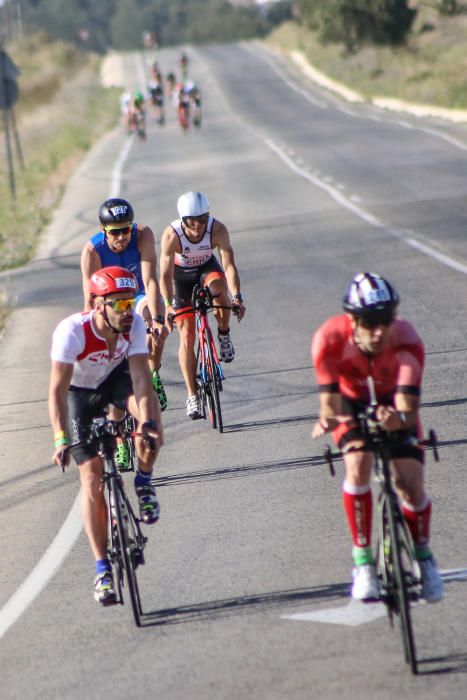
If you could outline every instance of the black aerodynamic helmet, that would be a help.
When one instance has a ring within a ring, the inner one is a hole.
[[[127,200],[120,198],[112,198],[105,201],[99,208],[99,220],[103,226],[121,223],[131,223],[134,219],[134,211],[132,205]]]
[[[357,275],[350,284],[343,298],[343,309],[355,317],[375,321],[390,322],[394,316],[397,307],[399,303],[399,297],[397,291],[387,280],[376,274],[364,272]]]

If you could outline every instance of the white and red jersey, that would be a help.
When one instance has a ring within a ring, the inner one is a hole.
[[[171,226],[179,238],[181,251],[175,253],[175,265],[179,267],[193,269],[201,266],[213,257],[212,234],[212,229],[214,222],[214,218],[210,216],[203,236],[200,241],[194,242],[187,237],[181,218],[171,222]]]
[[[94,310],[83,313],[76,313],[62,320],[54,331],[52,342],[51,359],[57,361],[73,365],[71,384],[81,388],[96,389],[125,358],[137,354],[148,355],[146,340],[146,325],[141,316],[135,315],[130,333],[118,334],[116,347],[111,358],[109,354],[109,350],[106,340],[99,335],[93,320]]]

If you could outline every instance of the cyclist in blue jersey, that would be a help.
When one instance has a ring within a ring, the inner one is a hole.
[[[81,267],[83,278],[83,288],[85,303],[85,311],[92,309],[93,303],[89,288],[91,276],[101,268],[111,266],[124,267],[133,273],[138,283],[136,312],[144,318],[148,331],[148,339],[149,361],[154,389],[157,393],[162,411],[167,407],[166,393],[159,374],[164,343],[168,333],[165,323],[165,308],[160,292],[156,272],[157,259],[154,234],[148,226],[134,222],[134,211],[132,206],[127,200],[120,198],[112,198],[105,201],[99,209],[99,218],[102,228],[85,244],[81,257]],[[126,466],[127,455],[123,453],[126,447],[123,443],[119,448],[121,454],[117,462]]]

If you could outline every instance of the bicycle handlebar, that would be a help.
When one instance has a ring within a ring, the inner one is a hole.
[[[439,456],[437,438],[435,431],[431,428],[427,436],[429,437],[423,439],[411,438],[413,444],[422,447],[428,447],[432,449],[435,462],[439,462]],[[339,459],[343,457],[344,451],[333,449],[329,444],[324,447],[324,457],[329,469],[331,475],[335,477],[334,459]],[[373,446],[376,453],[378,447],[384,440],[384,436],[388,434],[388,431],[384,431],[379,428],[378,433],[381,439],[375,442],[369,447]],[[361,447],[350,447],[344,452],[357,452],[361,450]],[[375,436],[375,432],[367,432],[368,437]]]
[[[174,313],[168,314],[167,319],[171,324],[178,317],[187,313],[206,312],[218,309],[232,310],[235,315],[239,315],[240,307],[238,304],[226,305],[219,305],[214,303],[214,299],[220,295],[213,295],[208,286],[200,287],[199,285],[195,285],[193,289],[191,300],[191,309],[183,309]]]
[[[103,442],[112,438],[121,437],[125,438],[134,437],[140,437],[148,441],[151,449],[155,450],[157,446],[157,441],[153,438],[148,436],[144,433],[125,429],[126,417],[118,421],[113,420],[106,418],[94,418],[90,425],[89,434],[87,438],[65,446],[60,453],[60,464],[63,473],[65,470],[65,458],[67,453],[70,449],[98,442]]]

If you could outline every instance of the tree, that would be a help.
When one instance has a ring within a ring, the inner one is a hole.
[[[416,15],[416,10],[409,7],[407,0],[327,0],[323,2],[319,0],[296,0],[302,21],[316,31],[323,42],[332,42],[343,43],[348,51],[352,51],[364,43],[389,44],[401,44],[405,42]]]

